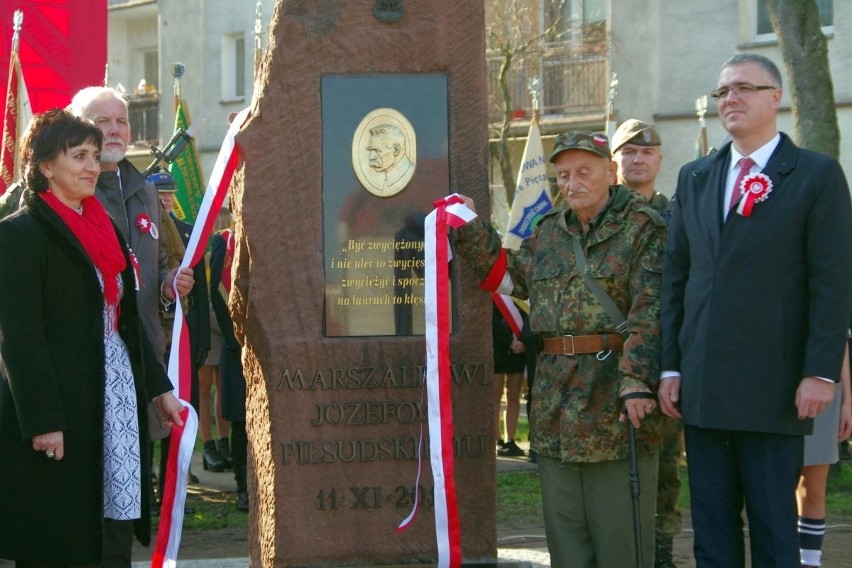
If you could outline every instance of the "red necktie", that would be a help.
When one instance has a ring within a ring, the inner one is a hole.
[[[730,201],[728,205],[728,211],[732,210],[736,204],[739,198],[742,194],[740,186],[745,176],[749,174],[751,167],[755,165],[755,163],[750,157],[744,157],[737,162],[740,169],[736,178],[731,195]]]

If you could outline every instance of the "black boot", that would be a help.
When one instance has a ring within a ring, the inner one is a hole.
[[[220,472],[224,472],[226,464],[222,457],[218,451],[216,441],[212,440],[210,441],[204,442],[202,455],[203,467],[205,471]]]
[[[234,466],[232,458],[229,443],[229,437],[224,437],[216,440],[216,445],[218,452],[225,464],[225,466],[228,470]]]
[[[234,476],[237,487],[237,494],[236,509],[241,512],[249,512],[249,498],[247,490],[247,466],[244,464],[238,464],[234,466]]]
[[[677,568],[677,567],[673,559],[673,540],[671,536],[658,534],[655,538],[655,559],[654,568]]]

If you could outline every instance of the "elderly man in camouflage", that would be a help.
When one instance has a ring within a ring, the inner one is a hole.
[[[553,567],[628,567],[634,564],[634,534],[629,477],[627,429],[620,411],[623,403],[636,430],[641,492],[642,547],[646,566],[653,566],[659,415],[651,398],[621,398],[629,394],[650,392],[656,388],[660,353],[660,292],[665,226],[659,215],[624,186],[614,185],[615,169],[605,135],[589,132],[569,132],[558,136],[551,158],[564,204],[541,219],[533,235],[516,252],[502,250],[499,236],[487,223],[477,220],[456,231],[456,250],[484,280],[484,284],[497,283],[500,291],[531,300],[530,327],[543,339],[533,391],[530,432],[531,448],[538,453],[548,547]],[[616,325],[583,279],[574,250],[574,239],[579,242],[586,260],[586,272],[601,286],[627,319],[624,337],[616,332]]]

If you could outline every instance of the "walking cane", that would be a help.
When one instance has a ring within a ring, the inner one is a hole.
[[[625,415],[628,429],[628,446],[629,482],[632,505],[634,536],[634,558],[635,568],[644,568],[642,544],[641,517],[640,510],[640,487],[638,461],[636,447],[636,435],[634,426],[627,414],[626,400],[633,398],[655,398],[653,394],[648,392],[634,392],[621,396],[622,407],[620,412]]]

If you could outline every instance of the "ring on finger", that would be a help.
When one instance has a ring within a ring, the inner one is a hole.
[[[45,454],[48,459],[52,459],[56,456],[55,455],[54,451],[50,450],[46,450],[45,453]]]

